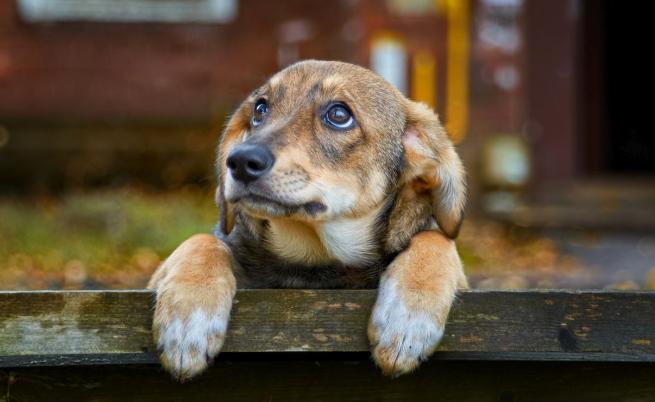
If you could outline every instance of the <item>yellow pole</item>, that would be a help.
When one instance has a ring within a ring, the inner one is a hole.
[[[437,100],[436,71],[436,59],[433,53],[428,50],[417,51],[413,58],[412,65],[412,98],[417,101],[422,102],[435,109]]]
[[[469,42],[470,0],[445,0],[448,29],[447,27],[446,95],[446,128],[455,144],[459,142],[467,135],[469,113],[468,109],[469,73]]]

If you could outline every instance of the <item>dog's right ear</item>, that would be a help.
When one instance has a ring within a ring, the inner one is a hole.
[[[242,141],[243,138],[250,126],[250,115],[249,110],[243,103],[231,117],[224,130],[218,148],[216,162],[216,168],[218,181],[218,185],[215,194],[215,200],[220,212],[219,229],[224,235],[228,235],[232,230],[235,220],[235,213],[233,205],[225,200],[225,181],[227,173],[226,161],[229,153],[233,146]]]
[[[442,232],[447,236],[453,239],[457,237],[462,219],[466,198],[466,180],[463,165],[455,150],[453,145],[437,116],[430,108],[423,104],[407,100],[407,120],[403,140],[405,160],[408,167],[406,174],[406,180],[410,181],[416,190],[430,194],[432,207],[432,213]]]

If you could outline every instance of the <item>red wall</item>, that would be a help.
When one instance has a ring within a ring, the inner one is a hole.
[[[230,107],[277,69],[278,28],[282,22],[302,18],[313,27],[314,35],[301,46],[300,57],[341,58],[348,55],[339,31],[348,14],[348,8],[330,2],[294,0],[285,2],[283,7],[278,7],[276,2],[241,0],[237,20],[227,24],[128,24],[106,23],[49,23],[27,24],[20,20],[13,1],[0,1],[0,118],[79,118],[192,119],[207,117],[214,107]]]

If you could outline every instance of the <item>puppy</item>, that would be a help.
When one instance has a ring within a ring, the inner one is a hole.
[[[181,381],[203,372],[224,343],[233,298],[237,288],[380,288],[368,327],[373,358],[385,374],[395,376],[412,371],[435,350],[442,336],[447,317],[457,290],[468,286],[453,239],[457,236],[465,202],[465,175],[461,161],[436,115],[427,106],[409,100],[383,79],[369,70],[348,63],[310,60],[294,64],[273,76],[240,105],[225,128],[217,155],[218,186],[215,197],[220,210],[220,221],[214,234],[197,234],[180,245],[154,274],[148,286],[157,291],[153,330],[163,366]]]

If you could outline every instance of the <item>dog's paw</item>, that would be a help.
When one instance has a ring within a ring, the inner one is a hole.
[[[196,310],[187,318],[175,318],[170,322],[161,324],[158,329],[158,337],[157,342],[158,348],[161,352],[160,359],[163,366],[179,381],[185,381],[204,371],[219,352],[223,344],[227,327],[227,318],[218,316],[212,316],[201,310]]]
[[[153,323],[153,334],[159,350],[161,363],[177,380],[182,382],[188,380],[204,371],[219,352],[225,340],[231,306],[231,297],[216,297],[217,300],[223,299],[223,303],[217,303],[210,307],[204,303],[194,303],[192,299],[184,298],[174,294],[159,293]]]
[[[438,318],[447,316],[449,306],[445,306],[446,311],[436,315],[434,309],[439,309],[439,306],[423,309],[408,305],[405,299],[399,295],[397,287],[394,281],[383,281],[379,290],[379,295],[370,319],[368,329],[368,334],[372,349],[372,357],[384,374],[394,377],[411,372],[432,354],[438,345],[444,333],[445,319]],[[426,305],[430,302],[426,300]]]

